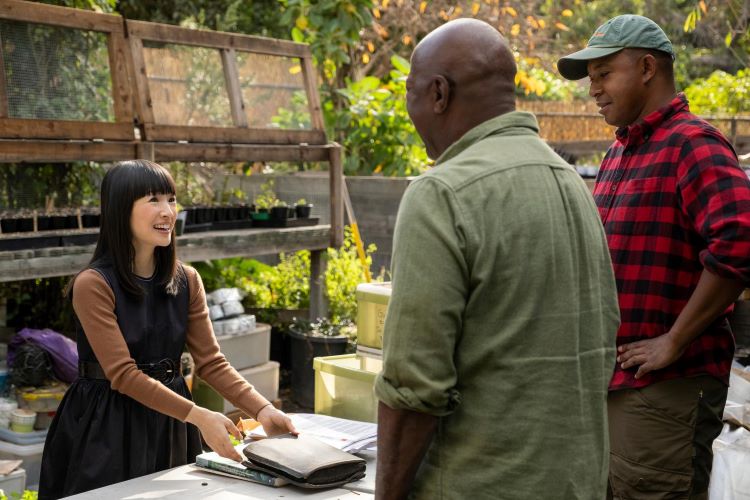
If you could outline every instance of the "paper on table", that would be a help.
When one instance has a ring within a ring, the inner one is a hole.
[[[372,449],[377,440],[377,424],[350,420],[325,415],[311,414],[288,414],[297,430],[302,433],[315,438],[339,449],[352,453],[365,449]],[[250,437],[262,437],[266,435],[261,426],[246,434]]]

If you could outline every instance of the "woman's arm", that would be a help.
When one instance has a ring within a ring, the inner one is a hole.
[[[184,265],[190,291],[187,343],[196,365],[196,374],[208,383],[223,396],[248,415],[258,420],[263,426],[267,434],[273,435],[296,431],[289,418],[283,413],[273,407],[270,402],[257,391],[231,366],[221,352],[211,324],[202,281],[194,268]]]

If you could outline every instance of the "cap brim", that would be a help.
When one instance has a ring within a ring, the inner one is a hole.
[[[607,56],[617,52],[623,49],[623,47],[588,47],[584,49],[559,59],[557,63],[558,70],[563,77],[569,80],[578,80],[588,76],[588,61]]]

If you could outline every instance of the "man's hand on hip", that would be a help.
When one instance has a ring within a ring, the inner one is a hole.
[[[631,367],[640,365],[634,378],[638,379],[651,371],[660,369],[670,365],[680,358],[687,346],[679,344],[671,332],[665,334],[655,338],[635,342],[619,346],[617,360],[623,369],[627,369]]]

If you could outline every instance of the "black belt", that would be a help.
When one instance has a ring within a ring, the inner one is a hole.
[[[136,366],[147,375],[165,384],[170,384],[177,377],[182,375],[181,364],[179,360],[165,359],[155,363],[136,364]],[[80,377],[92,379],[101,379],[108,380],[100,364],[96,362],[80,361],[78,365],[78,372]]]

